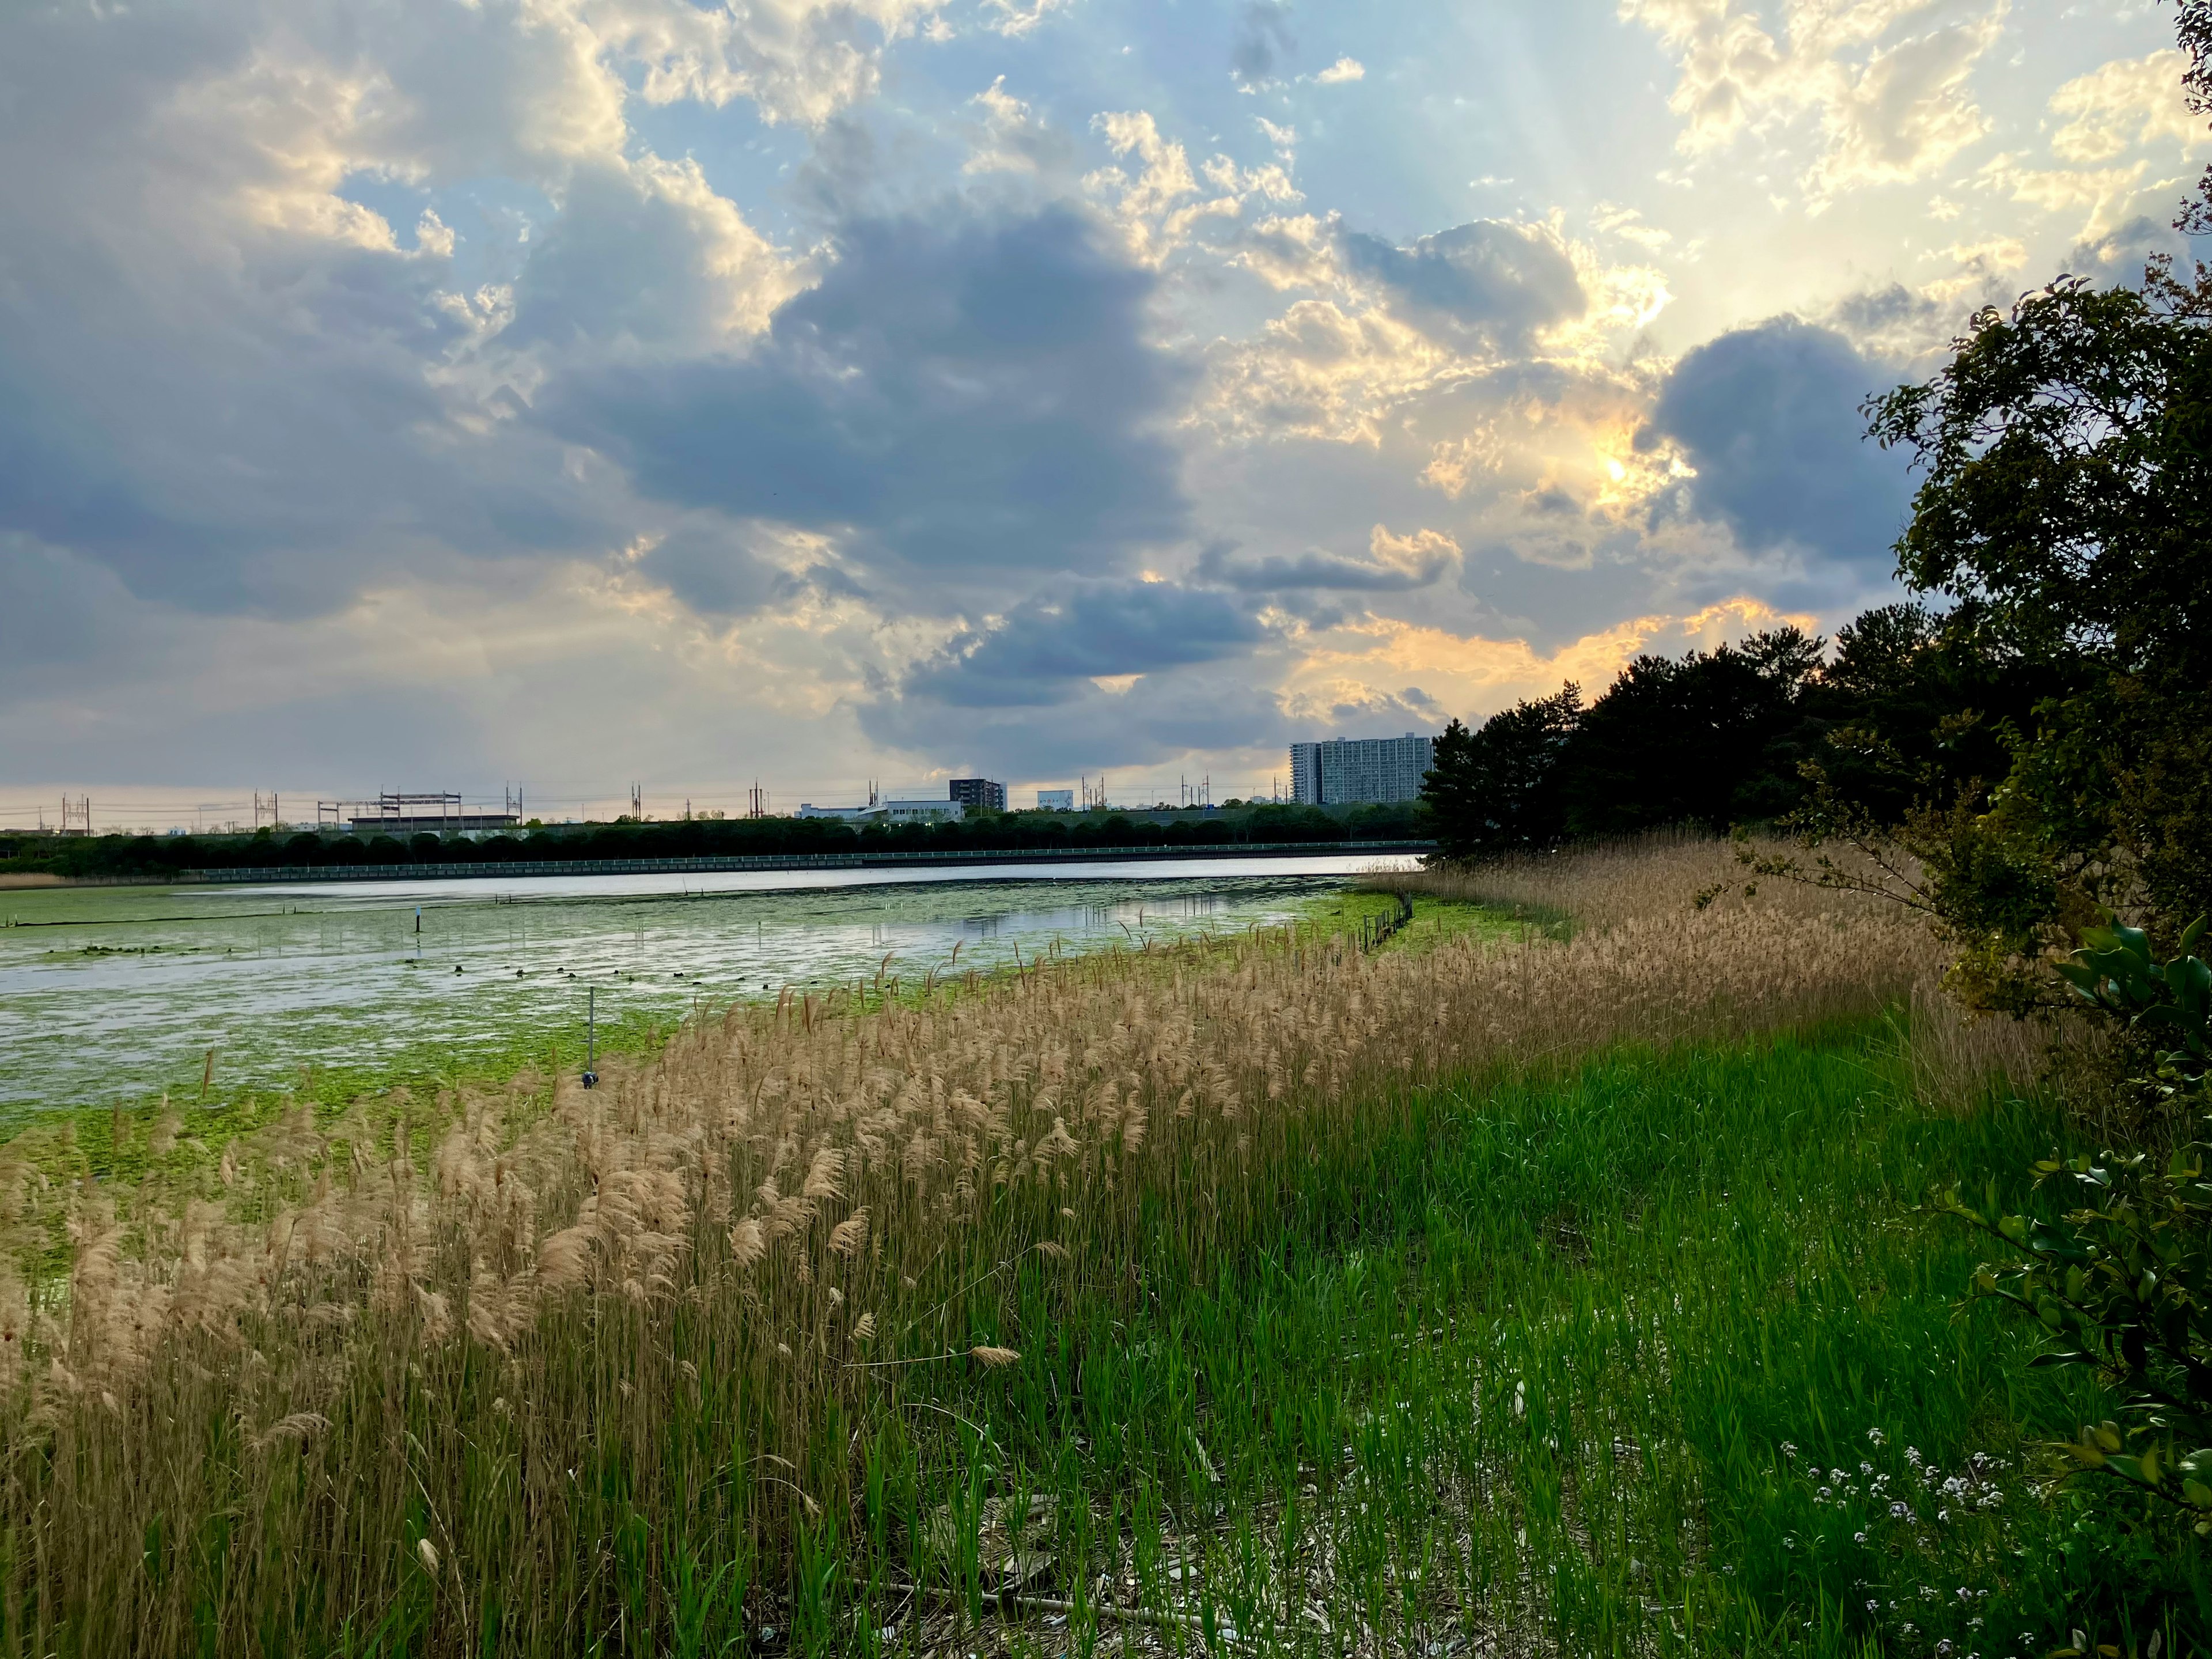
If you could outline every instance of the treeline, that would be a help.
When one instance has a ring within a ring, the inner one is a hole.
[[[158,879],[189,870],[649,860],[826,854],[914,853],[1225,845],[1258,842],[1309,843],[1410,837],[1418,834],[1415,803],[1334,810],[1271,805],[1162,821],[1123,814],[997,813],[951,823],[854,825],[837,820],[773,817],[543,826],[477,840],[423,833],[409,837],[281,834],[264,830],[245,837],[0,836],[0,871],[56,874],[68,878],[138,876]]]
[[[1522,702],[1471,730],[1455,720],[1438,740],[1423,804],[1443,854],[1465,859],[1665,825],[1693,824],[1714,830],[1790,819],[1815,804],[1888,824],[1901,822],[1917,802],[1982,793],[2011,769],[2009,742],[2043,702],[2079,684],[2080,665],[1992,653],[1977,639],[1970,617],[1905,602],[1868,611],[1839,630],[1833,647],[1791,626],[1679,658],[1639,655],[1592,702],[1571,683],[1551,697]]]

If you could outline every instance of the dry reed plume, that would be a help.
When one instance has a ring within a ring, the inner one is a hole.
[[[1018,1376],[1024,1285],[1045,1300],[1135,1296],[1148,1263],[1233,1249],[1245,1215],[1285,1199],[1316,1146],[1352,1135],[1409,1084],[1569,1057],[1616,1041],[1724,1036],[1873,1012],[1930,988],[1941,963],[1917,926],[1856,900],[1789,889],[1692,909],[1691,896],[1729,873],[1725,848],[1686,842],[1546,860],[1469,878],[1465,895],[1571,913],[1583,923],[1571,939],[1463,936],[1376,954],[1300,929],[1036,963],[1000,981],[888,1000],[866,988],[737,1007],[690,1024],[651,1061],[609,1066],[598,1090],[523,1078],[502,1094],[419,1103],[382,1137],[360,1112],[320,1123],[305,1106],[205,1167],[124,1191],[44,1192],[20,1164],[0,1168],[7,1216],[27,1238],[63,1213],[71,1243],[65,1273],[24,1260],[0,1286],[0,1376],[7,1456],[0,1592],[8,1635],[78,1650],[272,1651],[387,1619],[424,1650],[456,1650],[493,1607],[517,1645],[564,1648],[672,1617],[654,1552],[681,1531],[721,1559],[781,1561],[803,1530],[847,1514],[866,1433],[954,1367]],[[632,1519],[653,1540],[641,1576],[623,1565]]]

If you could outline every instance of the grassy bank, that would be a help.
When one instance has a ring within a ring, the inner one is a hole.
[[[1253,1643],[1300,1651],[1918,1646],[1950,1608],[1960,1635],[2136,1620],[2192,1616],[2110,1552],[2171,1545],[2164,1533],[2092,1530],[2026,1478],[2023,1438],[2094,1408],[2027,1369],[2021,1334],[1952,1310],[1973,1252],[1908,1211],[1931,1178],[2015,1167],[2055,1132],[2033,1108],[1934,1112],[1883,1015],[1926,988],[1933,952],[1894,919],[1775,900],[1679,907],[1672,866],[1648,875],[1649,904],[1559,937],[1465,929],[1364,949],[1308,928],[1060,962],[931,999],[803,997],[704,1018],[587,1094],[563,1085],[542,1103],[465,1091],[382,1131],[297,1110],[220,1160],[94,1191],[14,1188],[18,1224],[67,1219],[69,1275],[0,1285],[8,1483],[0,1494],[0,1603],[15,1651],[958,1651]],[[1875,1513],[1874,1474],[1912,1493],[1908,1522]]]
[[[1051,1648],[1047,1604],[1073,1601],[1076,1628],[1127,1629],[1129,1610],[1182,1621],[1194,1647],[1236,1635],[1282,1650],[1855,1652],[2046,1652],[2078,1625],[2132,1653],[2159,1629],[2166,1651],[2191,1651],[2212,1582],[2179,1527],[2147,1533],[2094,1492],[2056,1493],[2034,1442],[2105,1409],[2077,1379],[2033,1368],[2027,1334],[1985,1308],[1960,1311],[1976,1243],[1915,1210],[1933,1184],[2020,1167],[2059,1133],[2047,1111],[2000,1097],[1963,1116],[1921,1110],[1887,1032],[1844,1026],[1802,1039],[1608,1054],[1559,1076],[1456,1081],[1375,1103],[1375,1132],[1356,1154],[1318,1160],[1298,1199],[1233,1256],[1155,1258],[1123,1304],[1063,1307],[1041,1272],[1000,1339],[1027,1344],[1023,1366],[932,1402],[962,1419],[957,1433],[898,1425],[878,1443],[884,1473],[855,1499],[861,1552],[840,1567],[839,1587],[866,1605],[841,1632],[845,1644],[948,1650],[1011,1632],[980,1617],[1010,1585],[1006,1622]],[[794,1613],[833,1629],[831,1598]],[[957,1586],[963,1607],[905,1587]]]

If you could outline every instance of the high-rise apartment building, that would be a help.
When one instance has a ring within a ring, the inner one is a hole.
[[[1310,805],[1394,802],[1418,798],[1424,776],[1431,767],[1434,738],[1411,732],[1395,739],[1335,739],[1290,745],[1293,799]]]
[[[1004,811],[1006,807],[1006,788],[1005,784],[982,778],[957,778],[949,781],[949,799],[960,803],[969,811]]]

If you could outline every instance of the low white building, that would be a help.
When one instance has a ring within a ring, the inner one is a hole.
[[[804,802],[794,815],[799,818],[836,819],[854,823],[959,821],[966,816],[963,804],[935,798],[888,799],[872,805],[819,805]]]
[[[1073,811],[1074,806],[1074,791],[1071,789],[1041,789],[1036,790],[1036,808],[1042,811]]]

